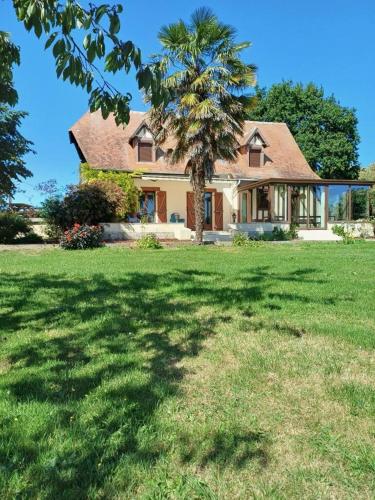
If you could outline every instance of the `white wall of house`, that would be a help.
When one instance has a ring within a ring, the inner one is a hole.
[[[145,176],[140,179],[135,179],[135,184],[140,188],[159,188],[167,193],[167,222],[170,222],[172,213],[178,213],[180,218],[184,219],[186,225],[187,217],[187,192],[192,191],[192,187],[188,178],[176,179],[167,179],[150,176]],[[217,181],[205,184],[207,189],[215,189],[219,192],[223,192],[223,229],[225,230],[232,221],[232,213],[237,210],[234,197],[234,189],[235,183],[232,181]]]

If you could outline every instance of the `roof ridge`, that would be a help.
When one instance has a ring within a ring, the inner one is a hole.
[[[264,124],[282,124],[286,125],[286,123],[281,121],[269,121],[251,120],[245,120],[245,123]],[[130,113],[145,114],[149,113],[147,112],[149,111],[130,110]]]

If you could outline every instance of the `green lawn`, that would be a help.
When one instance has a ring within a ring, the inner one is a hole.
[[[375,498],[375,244],[303,244],[265,245],[255,248],[180,247],[153,251],[112,248],[75,252],[56,250],[0,253],[0,498],[141,498],[148,499],[317,498]]]

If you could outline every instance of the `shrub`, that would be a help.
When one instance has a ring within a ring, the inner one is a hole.
[[[58,197],[54,196],[49,198],[43,202],[40,209],[39,214],[44,220],[46,224],[46,233],[51,239],[56,240],[60,239],[63,233],[63,229],[67,228],[67,219],[66,212],[64,207],[63,200]]]
[[[283,229],[279,227],[275,226],[273,229],[272,234],[272,240],[277,241],[287,241],[291,239],[290,234],[289,236],[289,231]]]
[[[8,212],[0,213],[0,243],[7,244],[14,242],[17,236],[24,236],[30,234],[32,230],[28,221],[23,217],[19,215],[12,213]]]
[[[239,232],[233,236],[232,245],[236,247],[238,247],[247,246],[249,242],[250,241],[248,236],[247,233]]]
[[[261,241],[289,241],[298,237],[297,231],[294,229],[290,230],[285,230],[279,227],[274,227],[272,231],[273,232],[268,232],[261,234],[256,238],[260,240]]]
[[[22,244],[34,244],[43,243],[44,239],[39,235],[34,232],[30,232],[24,236],[17,238],[13,241],[13,243]]]
[[[254,239],[249,238],[248,234],[246,233],[241,232],[237,233],[233,236],[232,245],[238,247],[260,246],[261,244],[260,242]]]
[[[67,193],[63,199],[54,196],[46,200],[42,205],[40,214],[47,224],[47,233],[51,238],[59,239],[62,235],[63,231],[71,227],[75,224],[92,225],[96,225],[101,222],[109,222],[115,218],[117,209],[121,203],[122,193],[119,193],[117,186],[111,184],[106,181],[100,181],[100,182],[69,186]]]
[[[291,223],[288,231],[289,237],[289,239],[293,240],[294,239],[298,239],[298,224],[294,223]]]
[[[151,233],[143,235],[137,241],[137,247],[141,249],[158,249],[162,248],[162,246],[155,234]]]
[[[100,226],[91,226],[85,225],[75,224],[72,228],[65,231],[60,241],[60,246],[65,249],[71,249],[69,250],[79,249],[83,249],[96,248],[102,246],[103,244],[102,240],[103,236],[103,228]]]
[[[355,240],[353,234],[349,231],[348,231],[341,225],[334,225],[332,228],[332,232],[336,235],[342,237],[342,240],[344,244],[350,244],[354,243]]]
[[[106,194],[101,187],[87,183],[85,184],[70,186],[68,192],[63,200],[63,209],[65,213],[65,227],[71,227],[76,223],[86,225],[96,225],[101,222],[110,222],[115,216],[115,209],[113,204],[107,198]]]
[[[110,204],[112,208],[114,215],[119,218],[125,218],[127,208],[126,203],[126,196],[123,190],[114,182],[110,180],[100,179],[88,181],[88,185],[98,187],[105,195],[107,200]]]

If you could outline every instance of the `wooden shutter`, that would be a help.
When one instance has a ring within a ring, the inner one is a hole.
[[[166,192],[164,191],[157,191],[156,194],[156,206],[158,218],[158,222],[161,223],[166,223],[167,221],[167,211],[166,196]]]
[[[215,192],[214,197],[214,205],[215,225],[215,229],[218,230],[223,230],[223,193],[219,192]]]
[[[194,231],[195,227],[195,220],[194,201],[194,193],[192,192],[187,192],[187,227]]]
[[[141,162],[152,162],[153,160],[153,147],[152,143],[140,142],[138,144],[138,161]]]
[[[261,167],[261,156],[262,154],[261,150],[255,149],[250,149],[249,152],[249,166],[252,167]]]

